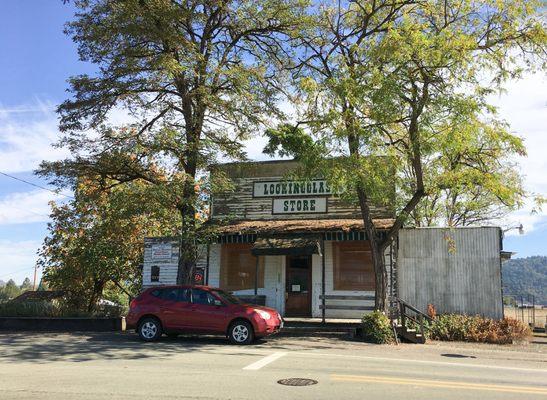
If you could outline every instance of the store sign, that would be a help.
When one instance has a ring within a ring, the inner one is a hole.
[[[311,197],[307,198],[289,198],[273,199],[272,214],[290,214],[323,213],[327,212],[327,197],[318,197],[314,198]]]
[[[172,248],[170,243],[159,243],[155,244],[152,244],[151,249],[151,259],[154,261],[166,261],[171,260],[172,254]]]
[[[194,282],[193,283],[197,285],[203,285],[204,283],[204,269],[202,268],[196,268],[193,278]]]
[[[253,197],[278,197],[301,196],[328,196],[332,194],[331,189],[325,180],[312,180],[310,181],[273,181],[255,182],[253,189]]]

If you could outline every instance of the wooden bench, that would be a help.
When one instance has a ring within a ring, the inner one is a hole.
[[[338,300],[361,301],[374,301],[374,296],[370,295],[319,295],[320,300],[324,299],[325,303],[320,305],[320,309],[339,310],[351,310],[370,311],[374,310],[374,306],[353,305],[331,304],[327,304],[327,300]]]

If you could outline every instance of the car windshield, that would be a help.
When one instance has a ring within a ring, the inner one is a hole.
[[[243,303],[240,299],[233,295],[229,293],[225,292],[221,290],[214,290],[213,293],[215,294],[223,300],[229,303],[234,304],[243,304]]]

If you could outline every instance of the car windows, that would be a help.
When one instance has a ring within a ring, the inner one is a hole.
[[[212,294],[207,291],[200,289],[193,289],[192,292],[192,301],[194,304],[209,305],[214,305],[216,299]]]
[[[219,297],[225,301],[226,302],[232,304],[243,304],[243,303],[240,299],[233,295],[229,293],[225,292],[221,290],[214,290],[213,292]]]
[[[183,289],[179,289],[179,297],[178,301],[183,302],[190,302],[191,298],[191,289],[187,288],[181,288]]]
[[[190,302],[190,289],[186,288],[164,288],[166,289],[161,289],[161,293],[157,296],[155,296],[167,301],[180,302]]]
[[[168,301],[177,301],[178,299],[178,295],[179,289],[175,288],[168,288],[162,290],[161,299]]]

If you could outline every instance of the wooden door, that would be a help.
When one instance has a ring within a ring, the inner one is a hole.
[[[285,291],[286,295],[285,308],[285,315],[289,317],[294,316],[311,317],[311,289],[312,285],[311,276],[311,269],[312,260],[311,256],[287,256],[286,265],[286,284]]]

